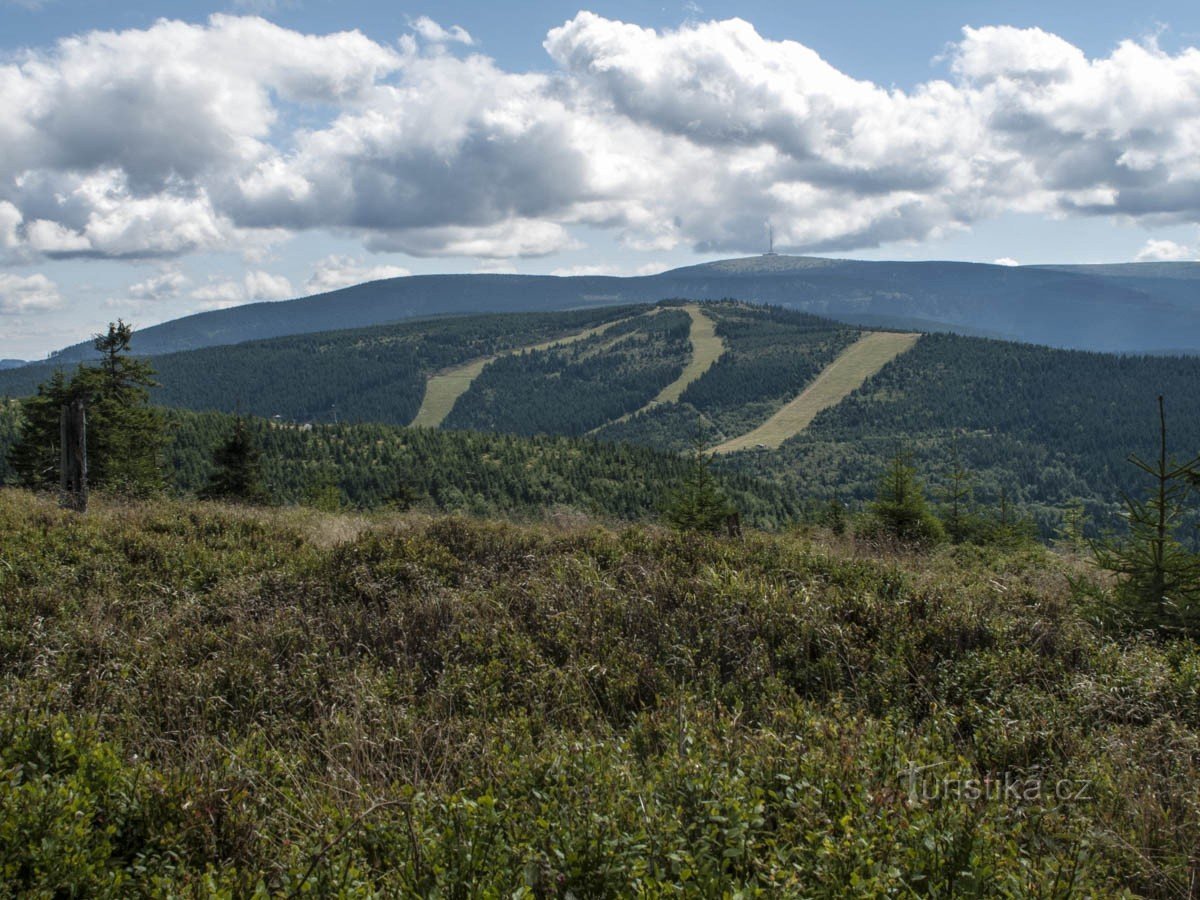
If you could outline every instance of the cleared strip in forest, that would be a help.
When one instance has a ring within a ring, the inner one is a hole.
[[[714,322],[695,304],[687,304],[681,308],[687,312],[691,320],[689,334],[692,351],[691,357],[678,378],[660,391],[658,395],[638,410],[624,415],[600,427],[602,428],[627,421],[634,416],[663,404],[677,402],[687,387],[702,376],[725,352],[726,348],[722,338],[716,334]]]
[[[571,335],[535,344],[520,347],[487,357],[477,359],[429,377],[420,409],[409,426],[438,428],[450,413],[458,399],[469,389],[472,383],[489,364],[505,356],[530,351],[538,351],[578,342],[603,333],[618,325],[632,320],[633,316],[602,324]],[[658,309],[649,311],[649,316],[656,313]]]
[[[892,360],[913,346],[921,335],[906,333],[871,332],[863,335],[820,372],[811,384],[763,423],[751,431],[711,448],[713,453],[728,453],[761,447],[773,449],[805,429],[820,412],[839,403]]]

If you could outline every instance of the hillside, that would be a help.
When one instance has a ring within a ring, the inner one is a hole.
[[[943,488],[955,450],[971,474],[978,503],[994,510],[1004,498],[1051,536],[1065,507],[1081,499],[1095,524],[1111,523],[1121,491],[1137,488],[1136,471],[1124,461],[1129,452],[1153,452],[1155,397],[1166,395],[1172,450],[1181,457],[1200,448],[1200,357],[1104,355],[942,334],[913,338],[895,332],[866,332],[798,312],[727,301],[690,306],[679,302],[552,313],[450,317],[159,355],[157,400],[172,407],[242,413],[286,422],[408,424],[419,421],[445,429],[525,435],[582,436],[677,453],[697,442],[727,450],[719,465],[783,486],[790,496],[818,503],[832,498],[856,507],[871,498],[883,464],[900,449],[912,453],[932,492]],[[22,396],[50,373],[48,366],[0,372],[0,395]],[[851,347],[864,342],[892,348],[839,374],[836,361],[852,359]]]
[[[1185,896],[1193,878],[1200,754],[1200,659],[1194,645],[1118,641],[1098,630],[1083,599],[1068,594],[1067,574],[1084,586],[1093,577],[1077,563],[1042,551],[988,558],[966,548],[914,559],[816,537],[751,535],[738,542],[587,523],[534,528],[450,518],[327,515],[164,502],[97,506],[81,519],[20,491],[0,490],[0,771],[0,863],[6,887],[16,895],[101,896],[799,896],[888,896]]]
[[[909,331],[950,331],[1071,348],[1119,352],[1200,352],[1200,300],[1195,263],[1149,263],[1102,266],[1014,267],[952,262],[880,262],[777,256],[727,260],[638,277],[481,275],[431,275],[376,281],[302,299],[257,303],[197,314],[140,330],[141,352],[155,354],[297,334],[386,324],[429,315],[558,310],[659,301],[665,298],[704,299],[730,298],[782,306],[862,325]],[[62,350],[61,360],[71,361],[90,355],[90,345],[80,344]]]
[[[25,361],[12,359],[0,359],[0,370],[14,368],[25,365]]]

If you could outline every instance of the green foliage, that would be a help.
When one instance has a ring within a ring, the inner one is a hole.
[[[867,533],[880,534],[903,543],[918,545],[932,545],[944,539],[945,533],[943,526],[929,508],[925,498],[923,486],[919,482],[906,454],[898,453],[893,458],[880,478],[876,500],[870,507],[871,519],[866,529]]]
[[[666,311],[652,317],[640,317],[591,338],[573,344],[506,356],[488,365],[443,422],[443,427],[505,432],[528,435],[539,434],[581,435],[640,408],[681,374],[689,349],[689,317],[681,311]]]
[[[261,451],[244,418],[238,415],[228,439],[213,452],[213,471],[207,484],[199,494],[202,498],[259,503],[267,502],[268,496],[263,483],[261,464]]]
[[[614,446],[589,440],[400,428],[381,425],[318,425],[305,428],[246,419],[246,429],[262,451],[262,469],[270,501],[278,503],[301,503],[322,509],[424,506],[438,510],[486,515],[499,513],[541,516],[562,509],[626,519],[645,519],[657,516],[665,485],[683,482],[689,464],[677,456],[640,447]],[[230,415],[168,412],[172,438],[169,454],[177,489],[188,494],[201,491],[212,475],[211,456],[233,424]],[[717,473],[722,488],[738,506],[747,524],[774,529],[792,520],[799,511],[796,498],[771,483],[731,473]]]
[[[61,371],[55,371],[48,381],[38,386],[37,394],[23,401],[21,436],[9,451],[9,466],[25,485],[44,489],[58,485],[60,460],[60,408],[75,398],[82,398],[86,409],[88,478],[90,485],[135,494],[149,494],[162,488],[161,456],[163,444],[163,424],[160,411],[149,405],[149,389],[155,385],[151,366],[128,355],[133,332],[132,326],[120,321],[109,325],[107,333],[95,336],[94,347],[101,355],[97,366],[80,365],[69,382]]]
[[[682,484],[668,495],[663,510],[663,519],[678,530],[719,533],[725,530],[731,517],[736,515],[736,510],[722,489],[711,468],[711,460],[704,452],[702,446],[698,444],[693,449],[687,474]]]
[[[738,543],[641,527],[519,526],[441,517],[364,517],[160,501],[109,506],[101,496],[83,520],[23,491],[0,490],[0,876],[12,894],[40,896],[820,896],[1184,896],[1190,883],[1200,816],[1200,656],[1194,644],[1115,641],[1096,631],[1064,593],[1065,562],[1045,552],[950,546],[920,556],[854,557],[800,536],[749,535]],[[1041,792],[981,791],[1006,779],[1041,785]]]
[[[1150,483],[1143,497],[1125,495],[1127,534],[1123,539],[1110,538],[1093,543],[1098,565],[1120,576],[1117,595],[1125,613],[1136,626],[1200,635],[1200,555],[1183,545],[1179,536],[1195,480],[1200,473],[1200,456],[1181,464],[1168,456],[1164,402],[1159,396],[1160,435],[1158,456],[1152,464],[1133,454],[1128,460],[1149,478]]]

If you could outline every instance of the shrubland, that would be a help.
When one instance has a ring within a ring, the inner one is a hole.
[[[913,896],[1184,896],[1195,889],[1200,811],[1200,651],[1187,640],[1108,630],[1098,611],[1112,587],[1083,560],[1028,544],[1008,548],[943,545],[924,554],[868,547],[814,528],[734,540],[590,520],[528,525],[428,514],[338,514],[169,500],[125,501],[98,495],[86,517],[63,512],[46,499],[9,487],[0,491],[0,875],[9,893],[39,896]]]

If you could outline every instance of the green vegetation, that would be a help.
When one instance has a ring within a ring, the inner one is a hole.
[[[1093,545],[1098,563],[1104,568],[1120,576],[1117,592],[1121,611],[1135,627],[1147,627],[1170,633],[1182,633],[1200,637],[1200,555],[1182,544],[1180,532],[1187,519],[1188,504],[1200,478],[1200,455],[1182,463],[1169,457],[1164,400],[1159,396],[1160,435],[1158,456],[1152,464],[1133,454],[1129,461],[1149,478],[1150,488],[1141,496],[1125,495],[1127,534],[1119,538],[1110,537]]]
[[[61,446],[60,423],[61,408],[75,399],[82,400],[86,410],[88,475],[90,485],[139,494],[152,493],[161,487],[163,433],[161,411],[149,405],[149,389],[155,385],[151,366],[129,355],[132,327],[120,321],[110,325],[106,333],[95,337],[94,347],[101,355],[98,364],[91,366],[80,364],[70,381],[60,370],[19,406],[21,428],[11,445],[0,448],[6,451],[7,464],[24,485],[40,488],[56,488],[59,483]]]
[[[677,402],[687,388],[705,374],[725,352],[725,344],[716,332],[714,322],[695,304],[686,304],[682,308],[690,318],[689,339],[691,349],[688,361],[679,377],[665,388],[651,401],[650,406]]]
[[[873,499],[877,479],[901,443],[912,454],[913,464],[934,493],[942,492],[952,479],[956,446],[960,466],[972,475],[974,500],[984,509],[999,510],[1003,496],[1012,518],[1031,518],[1045,539],[1061,530],[1062,511],[1082,502],[1092,530],[1119,523],[1122,493],[1139,491],[1138,471],[1125,462],[1130,451],[1149,459],[1157,454],[1156,396],[1164,394],[1172,413],[1174,447],[1200,449],[1200,360],[1188,357],[1113,356],[938,334],[927,335],[836,406],[819,413],[806,430],[773,452],[731,454],[722,465],[777,480],[816,502],[834,497],[856,509]]]
[[[683,483],[669,494],[663,513],[664,520],[679,530],[718,533],[729,530],[730,521],[736,521],[738,513],[722,489],[719,481],[712,471],[709,458],[704,452],[702,446],[698,445],[693,449],[690,470]]]
[[[256,503],[265,503],[268,497],[263,481],[261,466],[261,451],[244,418],[238,415],[229,438],[213,451],[213,470],[206,485],[200,492],[201,498]]]
[[[929,546],[945,539],[945,530],[943,524],[928,507],[923,486],[918,479],[905,454],[896,454],[880,479],[877,496],[870,508],[870,519],[864,531],[914,546]]]
[[[724,442],[713,448],[716,453],[727,453],[757,448],[776,449],[785,441],[802,432],[820,412],[836,405],[889,362],[915,344],[920,335],[874,332],[865,334],[847,348],[819,373],[817,377],[792,400],[785,404],[768,419],[753,430]]]
[[[638,317],[576,342],[504,356],[485,367],[443,422],[443,427],[514,433],[581,435],[644,405],[680,376],[688,356],[690,317],[680,310],[665,309],[657,315]]]
[[[162,501],[106,506],[102,497],[80,518],[20,490],[0,490],[0,880],[12,894],[51,896],[734,896],[1186,896],[1200,827],[1200,656],[1194,644],[1117,641],[1101,633],[1066,591],[1073,563],[1039,550],[1010,554],[946,547],[922,558],[852,556],[825,537],[748,535],[743,542],[592,525],[522,527],[449,518],[329,515]]]
[[[703,305],[704,313],[715,322],[715,334],[725,349],[718,359],[680,394],[677,403],[660,405],[598,430],[597,435],[608,440],[629,441],[682,451],[691,445],[698,423],[719,442],[745,433],[765,421],[835,359],[858,335],[854,330],[809,315],[725,301]]]
[[[502,356],[519,353],[544,351],[578,342],[603,334],[616,323],[605,323],[579,332],[575,334],[509,350],[506,353],[475,360],[429,377],[420,409],[411,424],[422,427],[439,427],[451,412],[460,397],[467,392],[484,369]]]
[[[378,425],[279,426],[252,419],[246,425],[250,438],[260,447],[264,483],[272,502],[362,509],[416,505],[427,509],[481,515],[505,514],[538,517],[565,511],[634,520],[656,518],[665,493],[685,480],[690,468],[684,459],[647,448],[605,445],[590,440],[555,437],[524,438],[508,435],[401,428]],[[167,452],[176,490],[188,495],[202,491],[213,475],[213,453],[228,437],[234,417],[173,411],[168,414],[172,440]],[[772,483],[732,473],[719,473],[720,483],[750,525],[775,529],[795,519],[800,511],[797,499]]]

